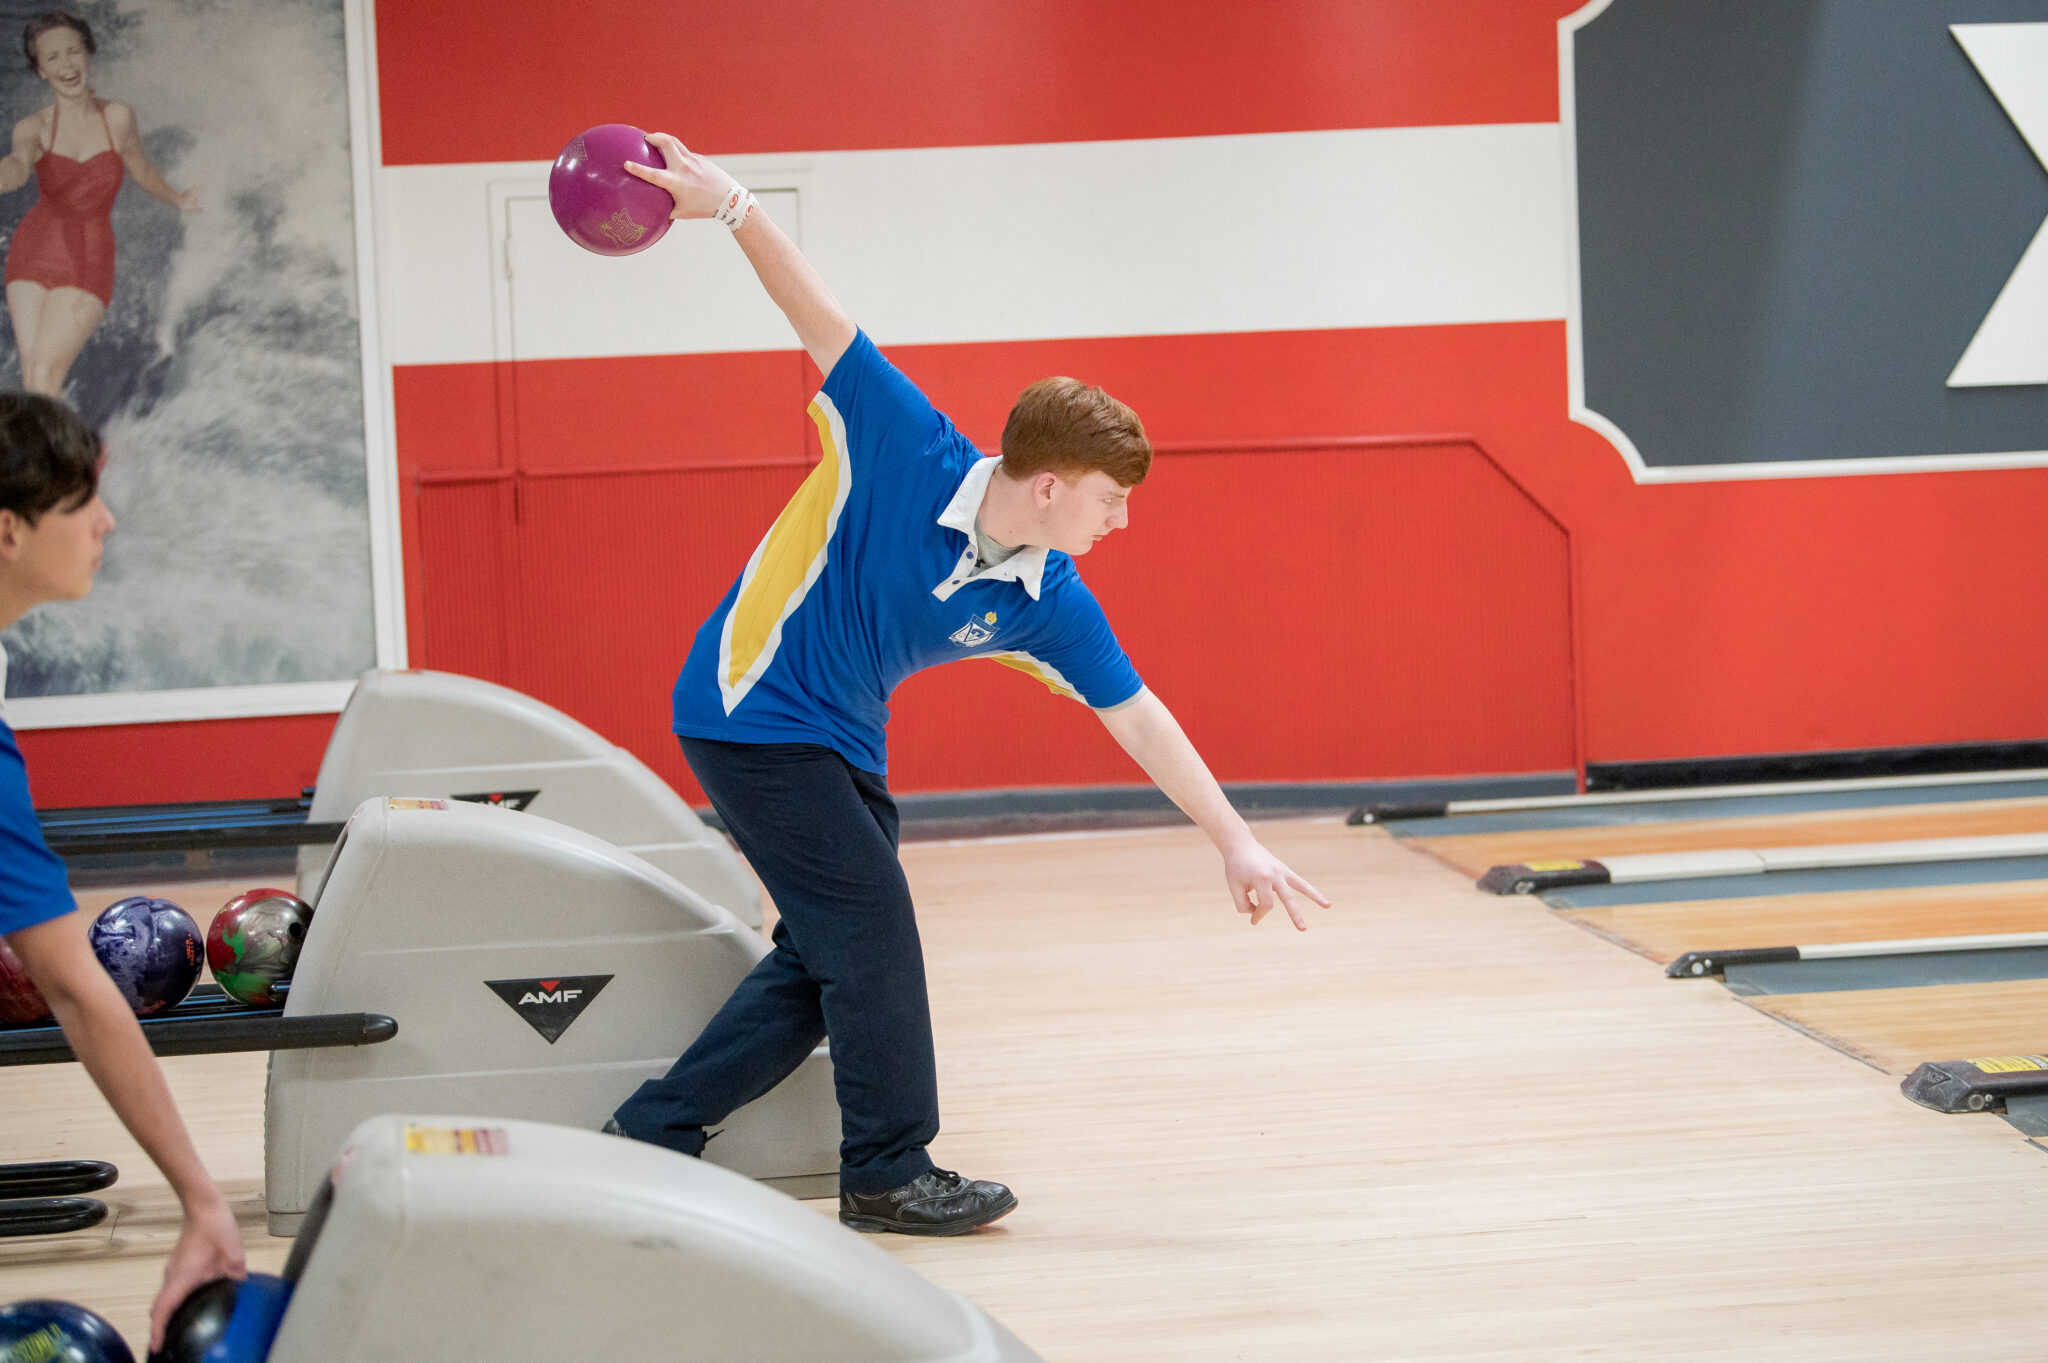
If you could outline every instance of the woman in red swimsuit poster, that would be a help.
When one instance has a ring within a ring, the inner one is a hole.
[[[6,300],[20,358],[23,387],[60,396],[70,370],[113,297],[116,241],[110,216],[125,172],[147,193],[182,212],[197,211],[196,191],[174,189],[143,148],[135,112],[127,104],[98,98],[90,86],[90,65],[98,46],[86,20],[50,10],[34,17],[25,28],[23,46],[30,68],[49,85],[55,102],[15,123],[10,154],[0,160],[0,193],[11,193],[35,178],[40,195],[9,242],[4,272]]]

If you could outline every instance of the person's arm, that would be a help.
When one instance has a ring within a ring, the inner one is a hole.
[[[856,327],[800,250],[764,212],[756,207],[734,234],[770,297],[784,313],[822,376],[827,376],[855,338]],[[711,219],[737,182],[708,159],[690,151],[671,135],[653,132],[647,139],[663,156],[668,169],[657,170],[628,161],[627,171],[669,192],[675,203],[673,219]]]
[[[142,146],[137,120],[132,109],[123,104],[109,103],[107,107],[109,129],[116,149],[135,182],[150,195],[183,212],[198,212],[198,190],[178,191],[171,186]]]
[[[1223,855],[1226,880],[1237,907],[1256,924],[1279,902],[1299,930],[1308,926],[1293,896],[1299,894],[1327,909],[1331,901],[1262,846],[1230,802],[1166,706],[1150,690],[1142,690],[1134,700],[1117,708],[1096,712],[1107,730],[1164,793],[1196,823]]]
[[[14,126],[10,153],[4,158],[0,158],[0,194],[9,193],[24,187],[32,175],[34,163],[41,155],[41,145],[36,116],[32,115],[19,120]]]
[[[217,1277],[244,1277],[246,1267],[239,1226],[196,1152],[155,1057],[122,995],[92,952],[80,912],[74,912],[9,934],[7,940],[54,1014],[70,1046],[126,1128],[167,1178],[184,1211],[183,1227],[151,1311],[151,1348],[159,1347],[168,1316],[194,1288]]]

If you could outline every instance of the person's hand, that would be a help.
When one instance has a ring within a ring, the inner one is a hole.
[[[240,1230],[224,1199],[215,1191],[209,1202],[186,1209],[180,1236],[167,1262],[164,1281],[150,1311],[151,1352],[160,1349],[169,1317],[193,1290],[207,1282],[223,1277],[246,1278],[247,1271]]]
[[[736,180],[707,159],[690,151],[674,136],[663,133],[649,133],[646,140],[663,155],[667,169],[658,170],[632,161],[624,163],[628,172],[669,192],[675,204],[671,217],[680,220],[710,218],[734,188]]]
[[[200,190],[195,187],[175,194],[175,206],[183,215],[204,212],[200,199]]]
[[[1294,896],[1299,895],[1325,908],[1330,907],[1330,901],[1254,839],[1247,838],[1225,854],[1226,881],[1239,912],[1249,915],[1251,924],[1257,925],[1276,904],[1283,904],[1296,929],[1305,931],[1308,926]]]

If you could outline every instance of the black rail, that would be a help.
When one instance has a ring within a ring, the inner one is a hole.
[[[199,993],[167,1014],[139,1020],[145,1036],[156,1055],[167,1056],[365,1045],[387,1041],[398,1033],[397,1021],[378,1013],[341,1013],[284,1017],[282,1005],[259,1009],[243,1006],[216,992]],[[0,1066],[67,1062],[77,1058],[55,1023],[0,1028]]]
[[[38,812],[43,834],[52,850],[65,857],[151,852],[299,846],[332,843],[338,838],[343,824],[308,822],[310,797],[291,799],[251,800],[51,809]]]

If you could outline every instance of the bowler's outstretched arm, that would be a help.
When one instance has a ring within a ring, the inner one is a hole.
[[[1132,702],[1097,714],[1110,733],[1164,793],[1200,827],[1223,856],[1226,880],[1238,909],[1257,923],[1277,904],[1284,905],[1297,930],[1308,927],[1294,896],[1299,895],[1327,909],[1331,902],[1260,844],[1232,805],[1166,706],[1150,690],[1143,690]]]

